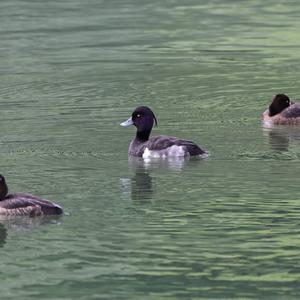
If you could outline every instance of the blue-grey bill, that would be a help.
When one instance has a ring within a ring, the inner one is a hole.
[[[133,123],[131,116],[129,119],[121,123],[120,125],[124,127],[127,127],[134,124]]]

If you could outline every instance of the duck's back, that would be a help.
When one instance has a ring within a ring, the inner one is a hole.
[[[10,194],[6,196],[4,200],[0,201],[0,208],[2,213],[8,215],[59,215],[63,214],[63,209],[57,204],[42,198],[26,193],[13,193],[15,194]]]
[[[285,118],[300,118],[300,103],[298,102],[295,103],[285,109],[281,112],[281,116]]]

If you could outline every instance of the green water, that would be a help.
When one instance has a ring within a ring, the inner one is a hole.
[[[0,2],[0,95],[1,133],[0,172],[5,175],[11,191],[30,192],[56,201],[64,207],[68,215],[58,220],[30,219],[4,221],[0,228],[0,276],[1,300],[12,299],[234,299],[300,299],[300,216],[299,180],[300,136],[299,128],[262,130],[259,117],[275,93],[284,92],[294,99],[300,96],[299,80],[300,64],[300,4],[296,1],[233,1],[125,0],[95,1],[63,0],[59,1],[5,0]],[[209,159],[144,163],[138,160],[128,160],[127,149],[135,129],[123,129],[119,125],[137,105],[150,105],[159,120],[153,134],[169,134],[194,140],[210,152]]]

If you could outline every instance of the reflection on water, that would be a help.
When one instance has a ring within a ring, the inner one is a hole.
[[[13,230],[18,232],[29,231],[33,230],[39,227],[44,225],[57,224],[57,225],[61,224],[62,220],[62,216],[45,216],[33,217],[23,216],[5,217],[1,216],[0,220],[0,224],[6,228],[6,229]]]
[[[172,157],[163,159],[159,158],[144,159],[137,157],[129,157],[129,168],[135,174],[130,178],[120,178],[121,190],[122,196],[125,200],[130,198],[133,201],[141,201],[139,202],[151,201],[155,192],[155,183],[152,182],[155,180],[152,175],[151,177],[151,172],[169,172],[182,172],[186,166],[196,165],[201,162],[204,158],[196,157]]]
[[[28,191],[58,200],[68,210],[74,213],[63,221],[63,226],[41,226],[46,219],[29,219],[7,220],[0,226],[3,245],[7,233],[5,252],[1,259],[1,299],[100,299],[162,300],[169,299],[299,299],[300,212],[299,207],[299,138],[293,131],[262,131],[259,122],[261,112],[265,110],[272,94],[286,92],[293,98],[300,94],[297,75],[300,71],[299,56],[300,7],[297,1],[264,0],[238,1],[231,0],[103,1],[62,0],[58,1],[2,0],[0,4],[0,27],[1,47],[0,62],[1,150],[0,155],[1,171],[16,179],[11,185],[14,191]],[[193,140],[214,153],[209,160],[195,161],[191,159],[128,162],[127,149],[133,133],[119,129],[119,120],[128,117],[128,111],[140,105],[149,105],[163,122],[153,129],[153,135],[165,133]]]
[[[129,198],[133,201],[137,201],[142,202],[147,201],[151,201],[153,194],[153,185],[152,178],[149,173],[149,171],[146,167],[143,160],[138,158],[133,159],[129,158],[129,167],[134,171],[134,176],[130,178],[120,178],[121,186],[121,191],[124,198]]]
[[[4,225],[0,223],[0,247],[3,247],[6,241],[7,234],[7,230]]]
[[[263,133],[268,137],[270,146],[273,150],[281,152],[287,152],[289,149],[290,145],[296,142],[300,142],[300,128],[297,126],[293,127],[285,126],[275,126],[277,127],[269,128],[263,128]]]
[[[137,201],[141,202],[146,201],[151,201],[153,194],[153,185],[152,178],[146,170],[143,170],[139,169],[131,179],[130,184],[131,182],[131,198],[133,201]]]
[[[8,232],[15,232],[19,233],[30,232],[36,229],[41,226],[46,225],[52,225],[50,224],[61,225],[63,216],[59,215],[51,216],[40,216],[36,217],[20,216],[6,216],[0,215],[0,248],[5,244]]]

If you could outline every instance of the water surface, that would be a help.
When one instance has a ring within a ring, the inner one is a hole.
[[[0,49],[1,173],[5,175],[11,191],[29,192],[55,200],[63,206],[69,215],[57,220],[25,219],[3,221],[0,225],[0,249],[2,256],[0,265],[1,299],[283,299],[298,299],[300,295],[300,239],[299,180],[300,134],[297,128],[262,129],[260,117],[274,93],[285,92],[293,99],[299,97],[300,19],[300,5],[294,1],[195,1],[138,1],[134,0],[90,1],[68,0],[46,2],[10,0],[0,2]],[[140,160],[128,160],[127,149],[135,129],[123,129],[119,125],[137,105],[150,105],[159,120],[153,134],[168,134],[195,140],[211,153],[207,160],[179,160],[144,162]]]

